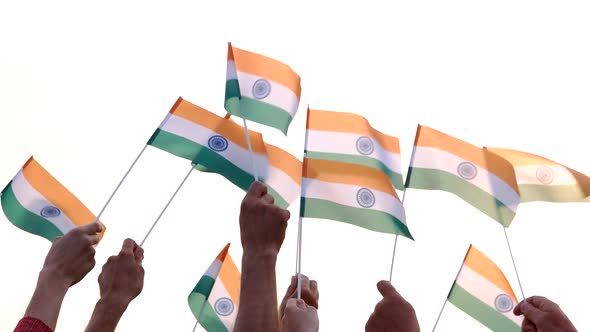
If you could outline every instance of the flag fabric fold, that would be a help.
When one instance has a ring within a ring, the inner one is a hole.
[[[428,127],[419,125],[417,131],[406,182],[406,187],[410,188],[447,191],[454,194],[506,227],[510,225],[515,215],[520,199],[519,192],[513,167],[508,161],[486,150]]]
[[[413,239],[406,224],[405,211],[387,175],[379,170],[362,165],[346,163],[329,160],[315,159],[305,157],[303,164],[303,169],[301,207],[301,217],[306,217],[336,220],[379,232],[397,234]]]
[[[59,236],[63,236],[71,230],[79,226],[94,222],[96,217],[84,204],[56,179],[31,156],[18,173],[3,190],[1,196],[1,204],[4,212],[9,221],[19,228],[30,233],[40,236],[52,241]],[[102,230],[98,235],[101,240],[106,227],[101,222]]]
[[[300,76],[287,65],[269,57],[234,47],[229,42],[228,51],[225,98],[225,108],[230,114],[278,129],[286,135],[290,124],[298,109],[301,93]]]
[[[404,191],[404,186],[401,173],[401,163],[399,139],[385,134],[373,128],[365,118],[359,115],[350,113],[316,110],[308,109],[307,122],[307,141],[305,155],[310,158],[331,160],[367,166],[380,170],[386,174],[396,189]]]
[[[513,309],[518,302],[510,285],[503,273],[494,262],[473,246],[470,245],[462,266],[448,296],[448,301],[493,331],[498,332],[520,332],[523,320],[522,316],[513,315]]]
[[[558,202],[579,202],[586,201],[590,194],[590,178],[582,173],[543,157],[529,153],[520,151],[500,148],[494,148],[486,147],[487,150],[498,155],[507,160],[513,165],[515,172],[522,203],[535,201]]]
[[[229,119],[225,119],[200,107],[179,98],[162,123],[149,140],[148,144],[180,157],[190,160],[197,169],[203,171],[213,172],[221,175],[237,186],[246,191],[254,180],[252,164],[249,153],[243,127]],[[288,152],[270,144],[265,143],[261,134],[250,129],[248,132],[252,146],[253,158],[259,174],[259,180],[267,185],[269,193],[274,196],[276,205],[286,208],[300,195],[301,171],[301,162]]]
[[[239,303],[240,281],[241,276],[234,262],[228,252],[230,244],[227,244],[210,266],[188,296],[188,304],[191,311],[200,324],[209,332],[231,332],[233,329],[238,310]]]

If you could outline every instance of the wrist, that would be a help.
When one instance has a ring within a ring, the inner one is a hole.
[[[37,289],[42,289],[46,292],[51,292],[52,294],[64,296],[69,288],[71,284],[64,275],[60,271],[48,269],[45,268],[40,271],[37,284]]]
[[[131,301],[127,300],[120,296],[116,295],[110,295],[102,295],[100,299],[97,302],[96,307],[104,311],[107,310],[113,313],[121,312],[121,313],[125,311]]]
[[[246,257],[257,259],[272,259],[276,260],[278,256],[278,251],[270,248],[256,248],[244,247],[243,256]]]
[[[115,331],[117,325],[127,307],[128,303],[109,297],[101,297],[96,304],[91,318],[85,332],[92,332],[99,331],[103,332],[108,331]]]

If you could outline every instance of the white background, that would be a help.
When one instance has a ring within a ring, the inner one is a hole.
[[[74,1],[0,1],[0,186],[7,184],[31,154],[96,214],[157,126],[179,96],[223,116],[223,106],[227,43],[285,61],[302,76],[302,103],[286,137],[273,128],[250,125],[264,133],[266,140],[302,158],[306,107],[360,113],[379,130],[401,138],[404,174],[408,164],[417,123],[427,125],[474,144],[509,148],[536,153],[590,175],[586,116],[590,106],[590,6],[587,1],[467,1],[355,2],[303,1],[287,3],[251,1],[102,1],[93,3]],[[231,241],[230,253],[240,266],[241,249],[238,224],[239,203],[244,193],[218,175],[194,172],[144,245],[146,277],[143,293],[132,303],[119,324],[119,331],[190,331],[195,321],[186,303],[187,295],[223,246]],[[520,292],[501,226],[450,193],[409,189],[406,198],[407,220],[416,242],[400,239],[394,267],[394,285],[415,307],[423,331],[431,330],[470,242],[492,258],[506,274],[520,300]],[[526,296],[542,294],[559,303],[581,332],[590,329],[585,300],[590,296],[588,266],[588,204],[529,203],[521,205],[508,232]],[[380,297],[374,284],[388,277],[394,237],[334,221],[305,219],[303,237],[303,272],[319,281],[321,331],[360,331]],[[188,162],[151,147],[144,154],[101,219],[109,227],[97,250],[97,267],[66,295],[57,327],[58,331],[82,331],[98,298],[97,275],[109,255],[116,254],[126,236],[140,241],[190,166]],[[10,331],[24,313],[50,242],[15,228],[3,215],[0,219],[0,330]],[[280,299],[295,268],[296,220],[292,217],[276,269]],[[486,331],[485,327],[449,304],[445,309],[436,331]],[[295,217],[299,207],[295,202],[290,209]]]

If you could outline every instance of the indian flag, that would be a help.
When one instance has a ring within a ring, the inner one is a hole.
[[[303,170],[301,208],[301,217],[306,217],[336,220],[379,232],[397,234],[413,239],[406,225],[405,211],[388,177],[381,171],[367,166],[327,160],[315,159],[305,157],[303,164]]]
[[[419,125],[417,130],[412,157],[407,177],[406,187],[433,190],[441,190],[451,192],[497,221],[505,227],[509,226],[515,215],[520,199],[513,167],[508,161],[488,151],[428,127]]]
[[[22,168],[1,193],[1,204],[4,212],[9,221],[22,230],[38,235],[52,241],[57,237],[64,235],[74,228],[93,222],[96,218],[85,205],[58,181],[31,156]],[[102,232],[98,234],[101,239],[106,227],[102,224]]]
[[[516,297],[508,281],[502,272],[488,257],[471,245],[469,248],[460,271],[448,295],[448,301],[493,331],[500,332],[520,332],[524,317],[514,315],[512,311],[517,302]]]
[[[253,171],[243,127],[229,119],[225,119],[200,107],[179,98],[162,123],[147,143],[179,157],[191,160],[198,170],[205,170],[220,174],[239,187],[246,191],[254,180]],[[301,171],[301,162],[291,154],[275,146],[265,143],[261,134],[249,129],[249,134],[256,166],[261,181],[267,185],[269,193],[273,195],[276,205],[286,208],[300,195]]]
[[[525,152],[500,148],[486,148],[490,151],[509,161],[514,168],[522,202],[542,201],[553,202],[580,202],[585,200],[590,194],[590,178],[582,173],[543,157]]]
[[[301,93],[300,76],[287,65],[274,59],[255,53],[247,51],[234,47],[229,42],[228,52],[225,99],[225,108],[230,114],[242,117],[249,120],[279,129],[286,135],[290,124],[298,109]]]
[[[373,128],[365,118],[359,115],[350,113],[316,110],[308,109],[307,124],[306,156],[310,158],[331,160],[368,166],[380,170],[386,174],[396,189],[404,190],[404,186],[401,173],[401,163],[399,139],[385,134]]]
[[[188,304],[193,314],[199,323],[209,332],[232,332],[237,315],[239,303],[240,283],[241,276],[234,262],[228,252],[230,244],[227,244],[210,266],[191,292],[188,297]]]

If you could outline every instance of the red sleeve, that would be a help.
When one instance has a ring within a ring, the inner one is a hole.
[[[15,329],[14,332],[53,332],[45,323],[38,319],[31,317],[25,317],[20,320]]]

